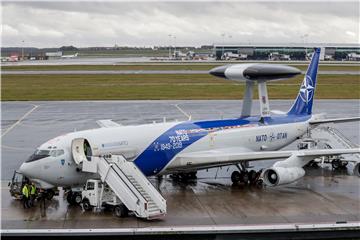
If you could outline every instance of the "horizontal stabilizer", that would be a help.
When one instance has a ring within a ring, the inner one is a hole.
[[[100,126],[100,127],[105,128],[120,127],[121,125],[115,122],[110,119],[107,119],[103,120],[99,120],[95,122]]]
[[[360,117],[351,117],[349,118],[344,118],[328,119],[322,119],[312,120],[308,123],[313,124],[317,124],[334,123],[342,123],[347,122],[360,121]]]

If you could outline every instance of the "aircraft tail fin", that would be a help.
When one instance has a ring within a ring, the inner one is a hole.
[[[312,108],[317,78],[317,74],[321,48],[315,48],[315,50],[301,86],[297,97],[293,105],[290,109],[287,114],[290,115],[312,115]]]

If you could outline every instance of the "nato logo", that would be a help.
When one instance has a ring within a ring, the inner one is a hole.
[[[312,81],[311,77],[307,75],[306,77],[305,77],[300,89],[300,98],[306,103],[310,102],[312,100],[314,93],[313,81]]]

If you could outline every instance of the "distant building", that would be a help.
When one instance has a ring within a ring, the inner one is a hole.
[[[242,54],[247,55],[247,59],[252,60],[267,60],[273,58],[273,56],[286,56],[279,59],[285,60],[289,59],[294,60],[306,60],[310,56],[313,51],[313,47],[321,47],[322,49],[321,60],[345,60],[349,59],[348,54],[352,53],[356,54],[360,54],[360,44],[214,44],[213,48],[214,54],[217,60],[224,59],[224,53]]]
[[[63,55],[62,51],[58,51],[56,52],[46,52],[45,55],[47,58],[58,58],[62,57],[62,53]]]

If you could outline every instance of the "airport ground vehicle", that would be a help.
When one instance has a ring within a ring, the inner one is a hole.
[[[318,164],[323,164],[328,163],[326,164],[331,164],[333,169],[335,169],[335,170],[344,168],[348,165],[348,161],[345,160],[343,156],[337,155],[333,155],[335,156],[324,156],[316,158],[310,161],[307,165],[307,166],[314,167],[319,167]],[[331,146],[318,140],[310,138],[304,138],[298,145],[298,149],[301,150],[307,150],[314,149],[319,148],[317,149],[326,148],[331,148]]]
[[[8,183],[10,193],[13,198],[18,199],[20,200],[22,197],[22,190],[23,186],[26,182],[30,182],[30,180],[25,176],[21,173],[17,171],[14,171],[13,178],[12,176],[11,182]],[[46,199],[51,200],[54,196],[59,194],[59,192],[57,188],[53,188],[51,189],[47,189],[43,192],[45,192]]]
[[[81,193],[83,209],[87,211],[91,210],[96,207],[99,211],[104,208],[107,209],[112,210],[117,217],[124,217],[128,215],[128,210],[124,204],[120,200],[107,184],[95,179],[90,179],[85,183],[84,189]]]

